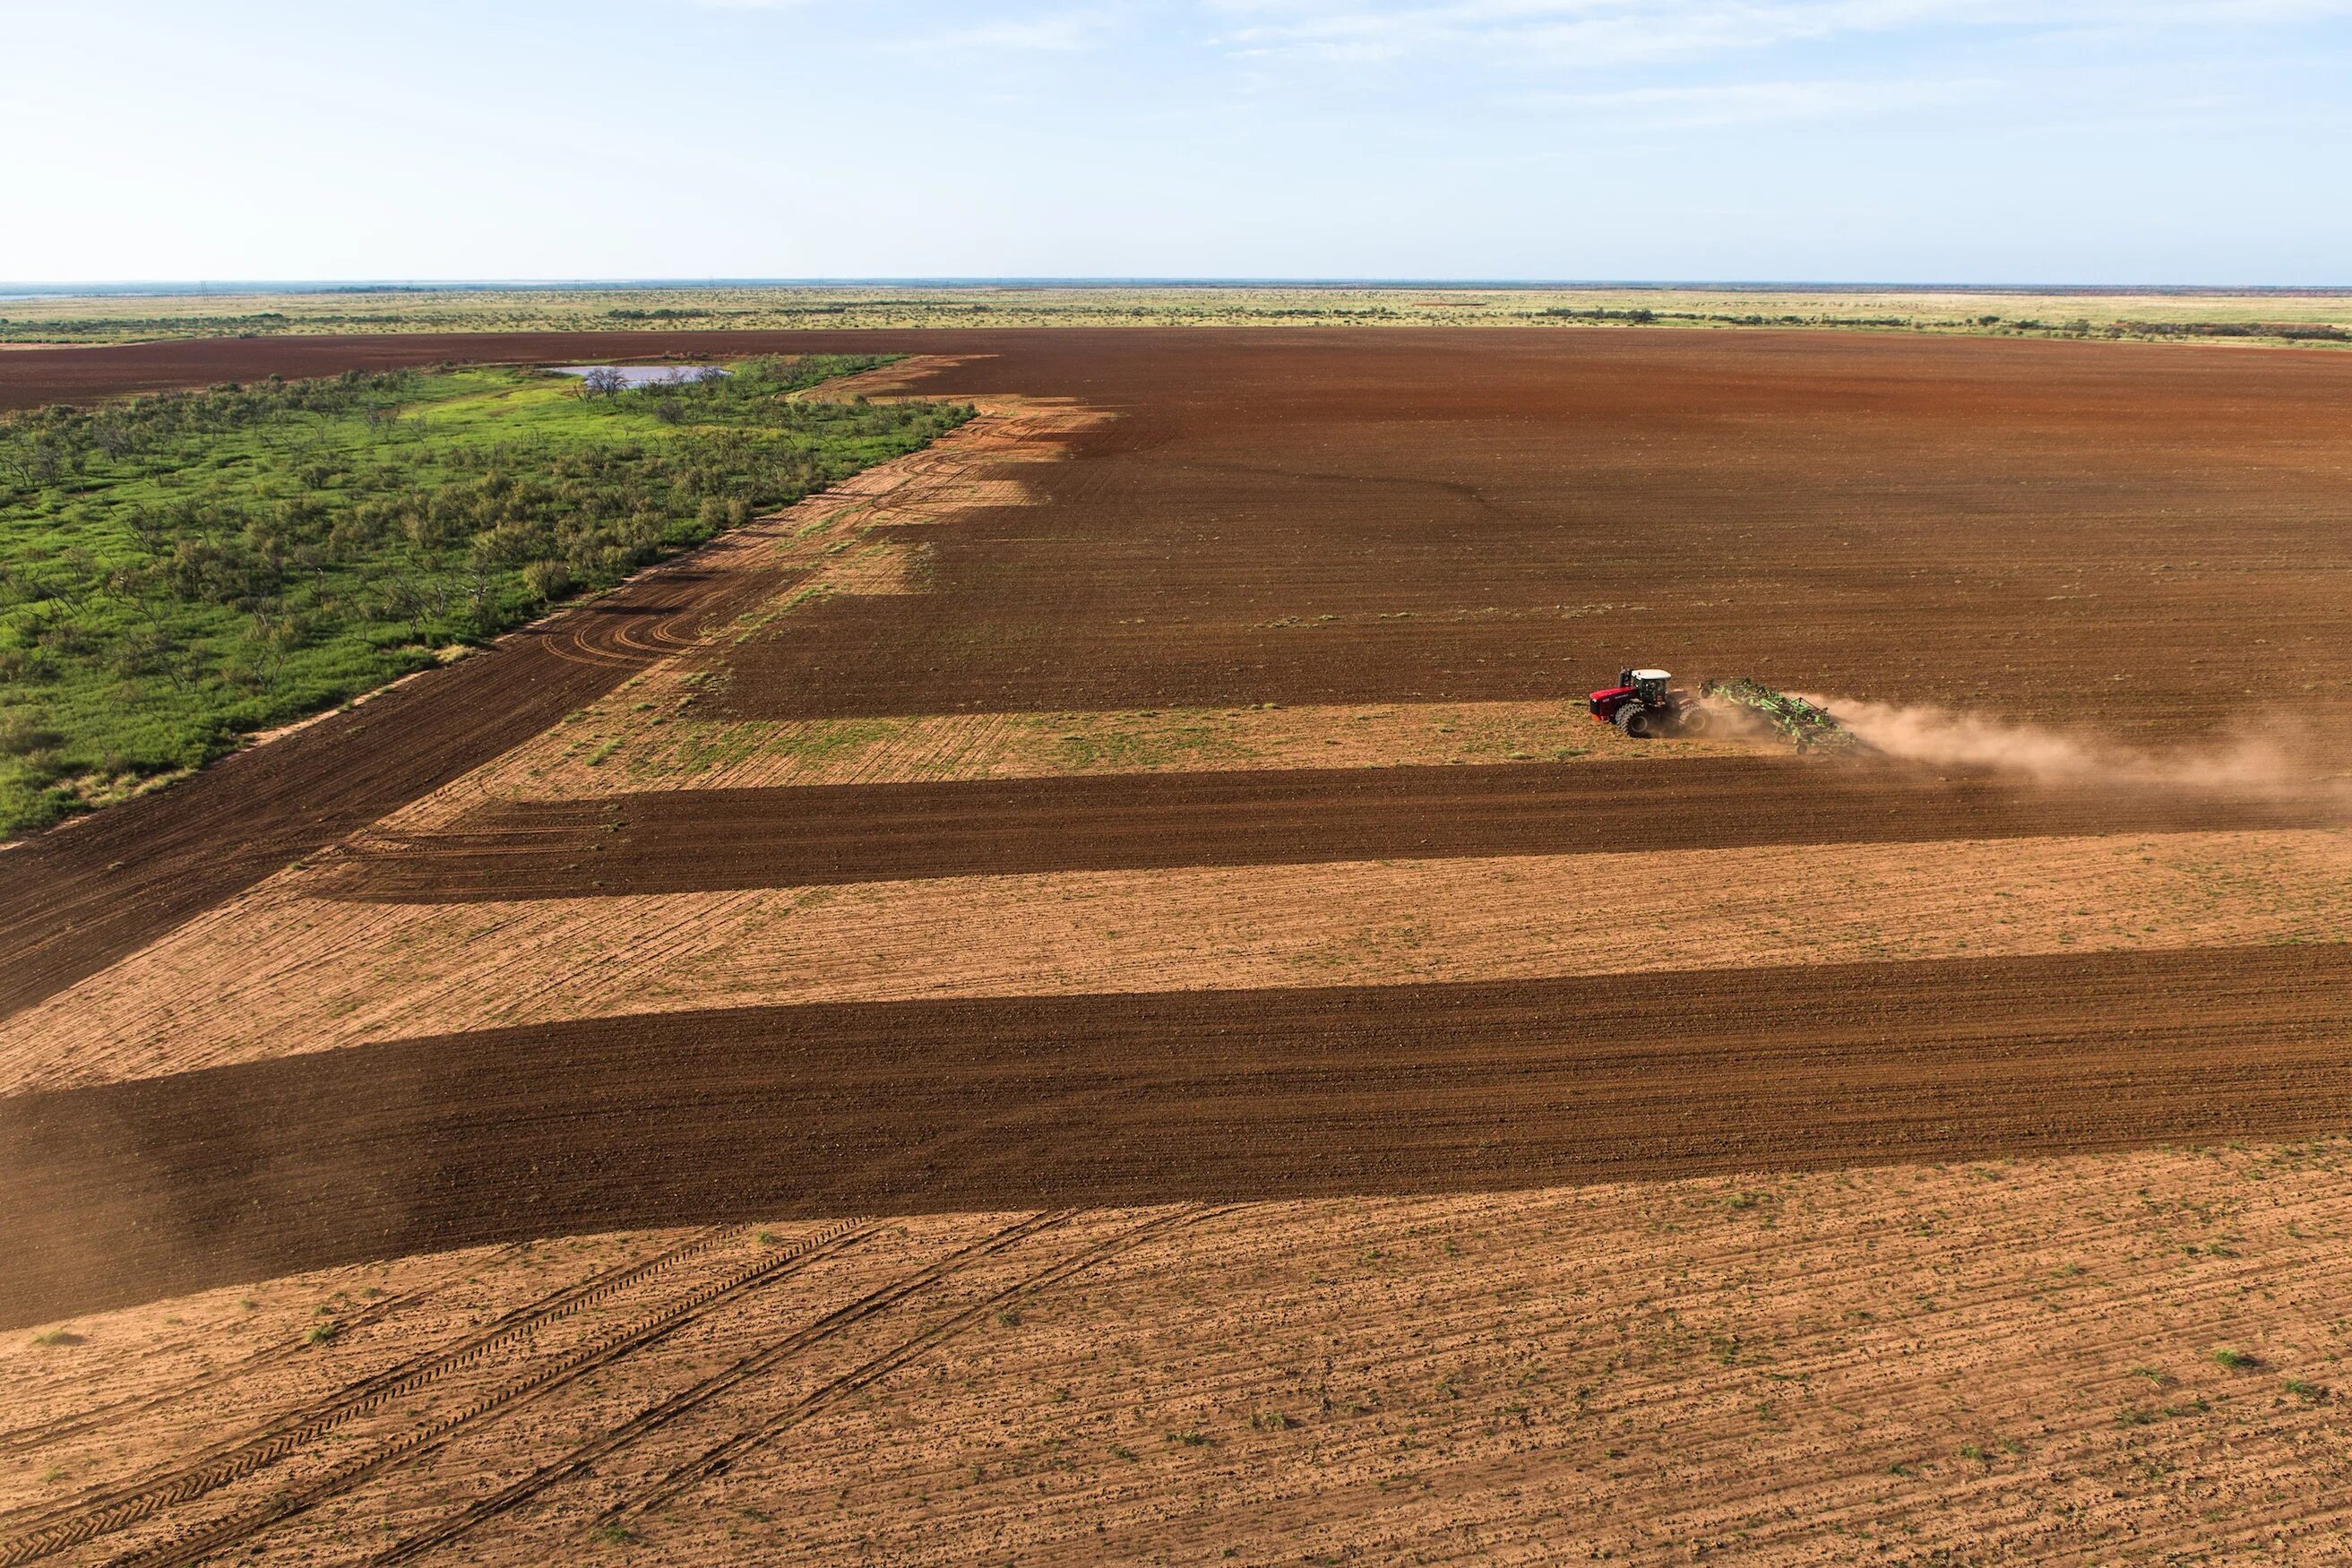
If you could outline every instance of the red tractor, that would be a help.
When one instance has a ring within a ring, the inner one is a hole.
[[[1621,671],[1617,686],[1591,693],[1590,710],[1596,721],[1612,722],[1628,737],[1643,738],[1669,733],[1697,734],[1708,728],[1711,716],[1697,695],[1686,689],[1670,688],[1671,674],[1660,668],[1633,668]]]

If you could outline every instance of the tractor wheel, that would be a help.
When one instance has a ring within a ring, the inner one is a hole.
[[[1613,719],[1617,726],[1627,737],[1640,739],[1651,737],[1655,732],[1655,719],[1644,705],[1637,702],[1626,702],[1619,707]]]
[[[1695,704],[1683,706],[1678,715],[1676,729],[1685,735],[1702,735],[1709,730],[1713,721],[1713,715],[1706,707]]]

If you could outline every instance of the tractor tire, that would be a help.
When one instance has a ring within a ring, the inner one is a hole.
[[[1625,702],[1618,708],[1614,716],[1614,723],[1629,738],[1644,739],[1653,736],[1656,731],[1656,719],[1644,705],[1637,702]]]
[[[1713,721],[1713,715],[1706,707],[1694,704],[1683,707],[1679,711],[1676,727],[1679,732],[1685,735],[1703,735],[1710,729]]]

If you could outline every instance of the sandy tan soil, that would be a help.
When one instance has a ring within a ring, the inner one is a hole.
[[[778,721],[702,720],[694,716],[706,680],[680,659],[648,671],[541,735],[387,819],[387,826],[410,830],[436,826],[487,801],[595,798],[630,791],[914,782],[1114,773],[1481,763],[1537,759],[1552,762],[1656,761],[1664,757],[1751,754],[1755,748],[1732,741],[1671,739],[1645,745],[1593,722],[1580,702],[1543,701],[913,715],[872,719]]]
[[[793,1260],[809,1226],[596,1237],[311,1276],[233,1291],[75,1321],[79,1341],[0,1352],[0,1393],[18,1430],[92,1397],[165,1396],[176,1383],[265,1353],[193,1396],[46,1440],[0,1436],[0,1539],[27,1540],[75,1497],[120,1491],[125,1514],[172,1483],[198,1495],[59,1554],[58,1562],[185,1561],[172,1545],[294,1508],[261,1539],[286,1560],[524,1562],[1638,1561],[2325,1561],[2352,1508],[2336,1412],[2346,1346],[2337,1286],[2351,1222],[2338,1141],[2313,1145],[1576,1189],[1505,1196],[1050,1215],[1024,1235],[1014,1214],[893,1223]],[[568,1310],[560,1291],[683,1243],[696,1250]],[[312,1347],[301,1336],[387,1299],[404,1305]],[[375,1406],[335,1403],[400,1365],[411,1381]],[[239,1439],[271,1429],[300,1439],[267,1464]]]
[[[768,1004],[1486,979],[1971,956],[2352,941],[2352,841],[2337,832],[2312,830],[1714,850],[970,878],[828,888],[433,905],[359,904],[307,896],[311,875],[291,872],[44,1005],[0,1023],[0,1093],[59,1089],[398,1037],[577,1018]]]

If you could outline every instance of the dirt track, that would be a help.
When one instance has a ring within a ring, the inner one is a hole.
[[[2352,1119],[2352,1071],[2341,1045],[2352,1023],[2352,954],[2332,946],[1713,972],[1507,984],[997,999],[719,1011],[595,1021],[407,1041],[0,1102],[0,1212],[13,1215],[12,1266],[0,1290],[0,1325],[27,1323],[222,1283],[436,1247],[668,1222],[1221,1198],[1471,1191],[1725,1171],[2063,1152],[2333,1130]]]
[[[503,803],[474,808],[441,832],[368,835],[310,889],[321,896],[402,902],[442,902],[790,887],[941,877],[1089,870],[1859,843],[2336,825],[2336,808],[1947,779],[1867,766],[1691,757],[1667,770],[1524,765],[1164,773],[945,784],[679,791],[578,801]]]

